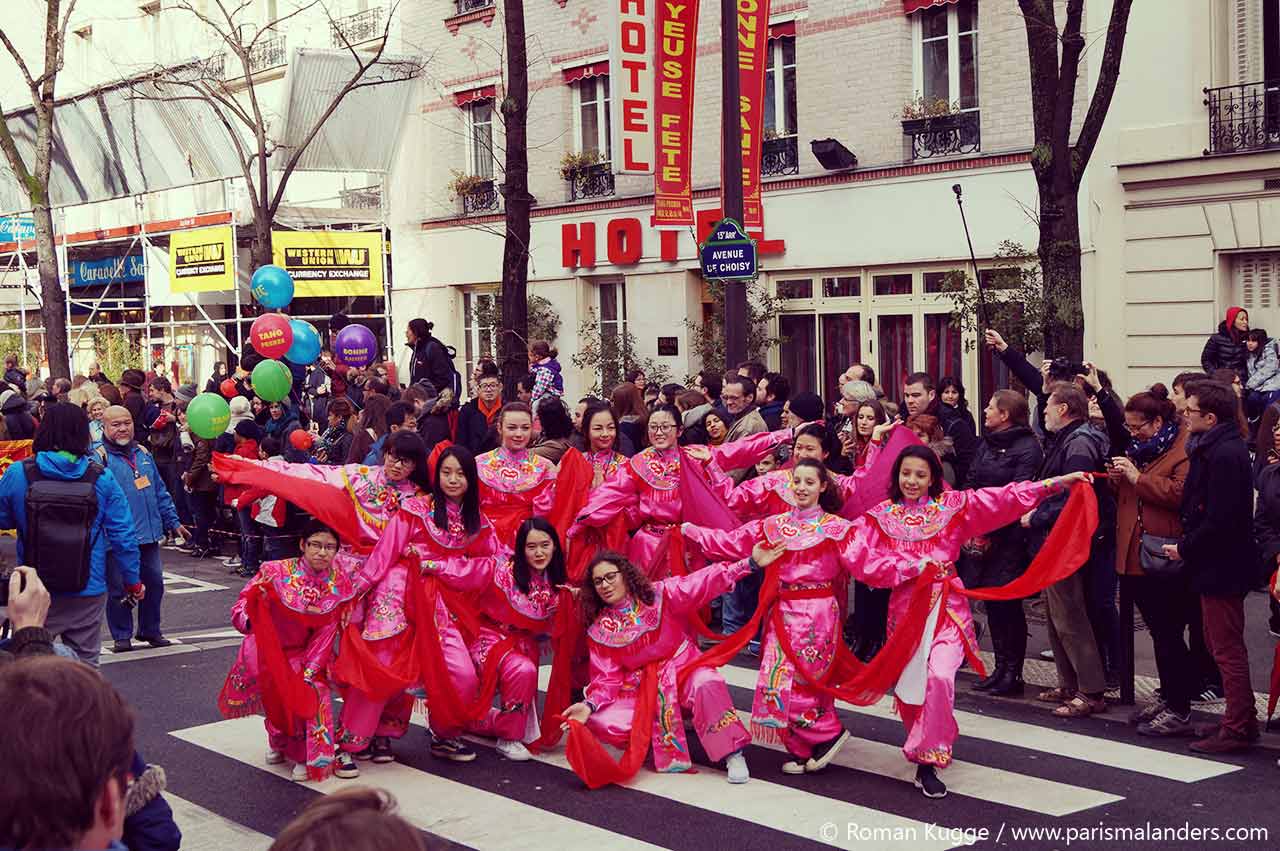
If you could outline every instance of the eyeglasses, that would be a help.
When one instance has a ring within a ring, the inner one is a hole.
[[[1152,420],[1148,419],[1135,426],[1125,422],[1125,429],[1131,434],[1136,434],[1143,428],[1152,422]]]
[[[1188,407],[1184,409],[1185,414],[1189,414],[1202,415],[1204,412],[1201,410],[1203,409],[1195,408]]]
[[[396,456],[387,455],[384,460],[384,466],[413,466],[414,462],[413,460]]]
[[[501,385],[496,382],[484,382],[479,384],[479,390],[494,391],[501,389]]]
[[[606,585],[610,585],[618,579],[620,575],[619,571],[615,570],[605,574],[591,578],[595,587],[602,587]]]
[[[339,550],[339,545],[335,543],[325,543],[310,541],[306,541],[305,545],[308,550],[322,553],[327,552],[335,553]]]
[[[649,431],[657,433],[667,433],[675,430],[676,426],[673,424],[650,424],[648,427]]]

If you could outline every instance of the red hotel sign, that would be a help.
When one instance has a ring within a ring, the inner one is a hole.
[[[609,264],[618,266],[635,265],[644,257],[645,228],[638,217],[620,217],[609,220],[605,225],[605,255]],[[597,222],[587,221],[580,223],[565,223],[561,225],[562,266],[568,269],[595,268],[597,264]],[[659,238],[659,259],[664,262],[678,262],[680,231],[649,228],[650,234],[656,233]],[[696,210],[696,230],[698,243],[704,241],[722,215],[719,209]],[[758,243],[759,256],[776,256],[785,253],[785,240],[767,240],[762,233],[749,233]]]

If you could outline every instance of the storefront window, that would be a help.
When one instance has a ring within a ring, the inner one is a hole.
[[[840,276],[836,277],[823,277],[822,282],[823,298],[857,297],[861,295],[859,276]]]
[[[961,331],[950,324],[950,314],[926,314],[925,319],[925,350],[926,358],[924,370],[938,380],[947,376],[959,379],[963,385],[963,347]]]
[[[816,362],[817,342],[815,330],[815,316],[811,314],[785,314],[779,317],[780,345],[780,371],[789,381],[793,395],[802,392],[816,392]]]
[[[799,299],[811,299],[813,295],[812,279],[801,279],[781,280],[777,282],[777,298],[792,300]]]
[[[602,388],[611,388],[622,381],[625,368],[625,354],[622,344],[625,340],[627,315],[625,281],[620,280],[598,284],[602,361]]]
[[[878,320],[878,343],[880,347],[879,376],[883,388],[890,398],[899,398],[905,376],[915,371],[913,353],[913,317],[909,315],[881,315]]]
[[[839,391],[838,378],[849,366],[860,361],[862,347],[861,343],[859,313],[833,313],[821,315],[822,336],[823,387],[822,398],[829,403],[837,398]]]
[[[874,286],[874,294],[878,296],[895,295],[910,295],[912,291],[913,274],[909,273],[898,273],[900,274],[880,275],[874,276],[873,280]]]

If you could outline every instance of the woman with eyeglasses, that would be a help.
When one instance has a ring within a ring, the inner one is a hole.
[[[746,466],[751,466],[783,439],[790,438],[791,430],[753,435],[738,443],[751,443],[747,452],[733,443],[713,450],[705,446],[679,447],[681,415],[673,406],[658,405],[643,422],[647,445],[618,469],[616,475],[593,490],[566,537],[572,540],[581,537],[587,527],[604,527],[620,516],[625,516],[629,525],[638,527],[627,548],[627,557],[653,580],[685,572],[678,533],[665,549],[666,558],[659,560],[664,535],[687,519],[686,510],[697,511],[697,506],[684,506],[681,491],[682,462],[687,458],[700,465],[715,459],[718,464],[740,466],[740,459],[747,458]]]
[[[548,716],[556,714],[568,703],[570,662],[580,626],[557,617],[564,606],[564,614],[572,616],[573,598],[566,584],[565,557],[554,526],[540,516],[526,519],[517,532],[515,550],[491,558],[422,560],[423,576],[436,578],[465,610],[452,611],[459,619],[477,622],[466,640],[474,670],[460,681],[438,675],[445,673],[434,648],[429,650],[423,672],[433,718],[443,709],[447,715],[467,718],[466,728],[470,733],[497,738],[497,752],[511,761],[527,761],[532,757],[526,745],[540,738],[536,701],[539,663],[544,642],[555,637],[555,660],[546,710]],[[558,728],[553,724],[543,725],[553,741],[559,739]],[[496,692],[498,705],[492,706]]]
[[[908,446],[895,459],[889,499],[852,523],[831,515],[833,486],[820,462],[805,459],[795,466],[796,509],[726,533],[685,524],[683,533],[712,560],[736,560],[757,541],[782,543],[787,550],[775,573],[767,574],[758,614],[749,625],[696,663],[718,665],[738,651],[761,620],[767,627],[752,717],[753,735],[779,737],[794,758],[782,767],[789,774],[817,772],[829,765],[850,736],[834,715],[834,696],[862,704],[874,702],[892,686],[908,735],[903,754],[918,766],[915,784],[929,797],[941,797],[946,791],[934,770],[950,763],[956,727],[953,715],[954,675],[965,656],[980,669],[967,601],[953,590],[953,565],[963,541],[1011,522],[1064,487],[1087,479],[1081,472],[1051,480],[970,491],[944,491],[940,461],[928,447]],[[843,570],[871,586],[895,588],[890,605],[890,640],[872,664],[861,667],[838,641],[832,580]],[[894,643],[892,632],[905,622],[911,624]],[[916,592],[918,577],[929,583],[924,596]],[[933,612],[921,622],[918,600]],[[1086,558],[1089,536],[1084,536],[1083,553],[1071,553]]]
[[[246,584],[231,612],[231,623],[245,638],[217,699],[220,710],[227,719],[265,712],[268,743],[265,762],[275,765],[288,760],[294,763],[292,779],[320,781],[334,774],[346,776],[337,766],[328,673],[340,622],[358,592],[353,581],[356,564],[339,551],[338,535],[332,529],[313,519],[301,531],[298,557],[263,563],[257,575]]]
[[[352,464],[338,466],[249,459],[218,453],[213,455],[213,467],[219,483],[254,487],[284,499],[310,514],[323,520],[338,532],[345,549],[362,557],[372,551],[389,521],[405,499],[430,490],[425,444],[416,432],[401,430],[388,436],[382,466]]]
[[[533,415],[529,406],[521,402],[511,402],[503,407],[497,418],[497,426],[501,447],[476,458],[479,477],[481,510],[494,528],[501,543],[509,549],[513,548],[517,529],[529,516],[545,516],[554,505],[557,468],[552,462],[531,452],[529,448],[533,435]]]
[[[479,480],[474,459],[464,447],[454,445],[444,450],[438,459],[430,495],[407,498],[386,527],[355,580],[359,589],[368,591],[345,631],[335,675],[345,686],[340,742],[347,771],[359,772],[351,757],[382,763],[395,761],[390,742],[406,732],[414,702],[407,690],[423,673],[431,712],[431,755],[459,763],[473,760],[476,754],[460,740],[465,720],[432,703],[438,692],[430,686],[423,661],[428,657],[436,677],[452,680],[468,700],[476,690],[475,670],[454,614],[469,612],[469,604],[422,582],[422,575],[445,565],[463,566],[501,551],[493,530],[479,509]]]
[[[690,638],[690,619],[714,598],[730,590],[736,582],[775,561],[782,551],[756,544],[749,558],[707,567],[685,576],[652,581],[636,565],[616,552],[604,551],[592,559],[578,592],[582,618],[587,627],[591,675],[582,700],[567,708],[562,715],[570,739],[566,749],[572,767],[590,788],[624,782],[635,774],[652,746],[655,770],[666,773],[686,771],[692,767],[683,716],[689,711],[706,755],[713,761],[726,760],[727,780],[736,784],[748,782],[749,774],[743,751],[752,739],[737,716],[723,678],[712,668],[702,668],[679,680],[678,672],[698,656],[698,647]],[[608,756],[596,739],[627,749],[619,763]]]

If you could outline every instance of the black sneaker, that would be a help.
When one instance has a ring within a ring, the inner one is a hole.
[[[805,764],[806,773],[814,773],[822,770],[830,764],[850,737],[848,729],[842,729],[841,733],[833,739],[814,746],[811,756]]]
[[[335,769],[334,773],[338,778],[349,779],[359,777],[360,771],[351,754],[345,751],[339,751],[335,759]]]
[[[391,741],[389,737],[378,736],[372,739],[369,749],[372,762],[376,764],[382,764],[394,762],[395,758],[391,745]]]
[[[123,653],[130,652],[134,649],[130,639],[115,640],[112,649],[112,653]]]
[[[941,779],[937,776],[935,768],[931,765],[919,765],[914,780],[914,785],[921,790],[926,797],[933,798],[941,798],[946,796],[947,788]]]
[[[152,647],[165,647],[173,645],[173,641],[161,635],[153,636],[145,636],[139,635],[138,640],[148,644]]]
[[[460,739],[445,739],[437,737],[434,733],[430,733],[430,753],[434,757],[455,762],[470,762],[476,758],[476,753],[472,750]]]
[[[1212,683],[1205,685],[1201,692],[1193,697],[1193,703],[1212,703],[1224,700],[1224,694],[1222,684]]]

